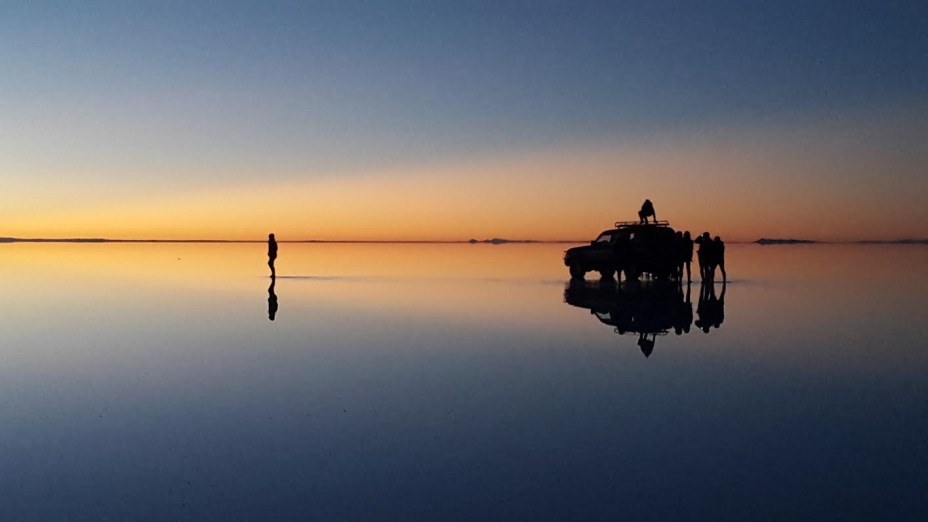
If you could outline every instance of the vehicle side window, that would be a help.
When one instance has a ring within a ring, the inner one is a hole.
[[[596,240],[597,243],[608,243],[611,241],[612,235],[607,233],[604,233],[599,236]]]

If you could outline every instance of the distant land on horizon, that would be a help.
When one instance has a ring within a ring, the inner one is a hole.
[[[753,242],[762,245],[780,245],[803,244],[812,244],[819,243],[819,241],[813,240],[795,239],[791,238],[787,239],[773,238],[761,238]]]

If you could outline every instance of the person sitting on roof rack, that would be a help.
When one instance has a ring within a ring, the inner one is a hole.
[[[652,202],[648,199],[646,199],[638,213],[641,224],[648,224],[648,217],[653,217],[655,223],[657,222],[656,215]]]

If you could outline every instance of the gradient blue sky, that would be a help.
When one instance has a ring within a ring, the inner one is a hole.
[[[434,167],[435,177],[461,163],[502,161],[554,150],[575,156],[589,150],[669,147],[707,134],[775,141],[782,149],[796,131],[811,135],[816,148],[855,151],[862,142],[893,153],[885,167],[908,169],[914,188],[925,188],[923,154],[928,106],[928,3],[915,1],[505,2],[29,2],[0,2],[0,172],[10,188],[0,195],[0,216],[21,224],[67,195],[95,206],[108,199],[279,183],[308,183]],[[892,122],[844,141],[814,135],[874,120]],[[909,195],[910,212],[925,233],[925,215]],[[845,173],[824,170],[823,181],[844,182]],[[27,205],[15,192],[33,194]],[[40,193],[57,194],[43,202]]]

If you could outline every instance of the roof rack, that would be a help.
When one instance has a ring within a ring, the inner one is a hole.
[[[638,334],[642,333],[651,334],[662,336],[669,334],[669,329],[660,329],[662,330],[652,332],[626,331],[620,334],[618,326],[614,328],[614,333],[621,335]]]
[[[660,220],[658,221],[653,221],[646,224],[643,224],[638,221],[617,221],[614,226],[617,228],[623,226],[631,226],[635,225],[648,226],[652,226],[665,227],[669,226],[669,221],[665,220]]]

